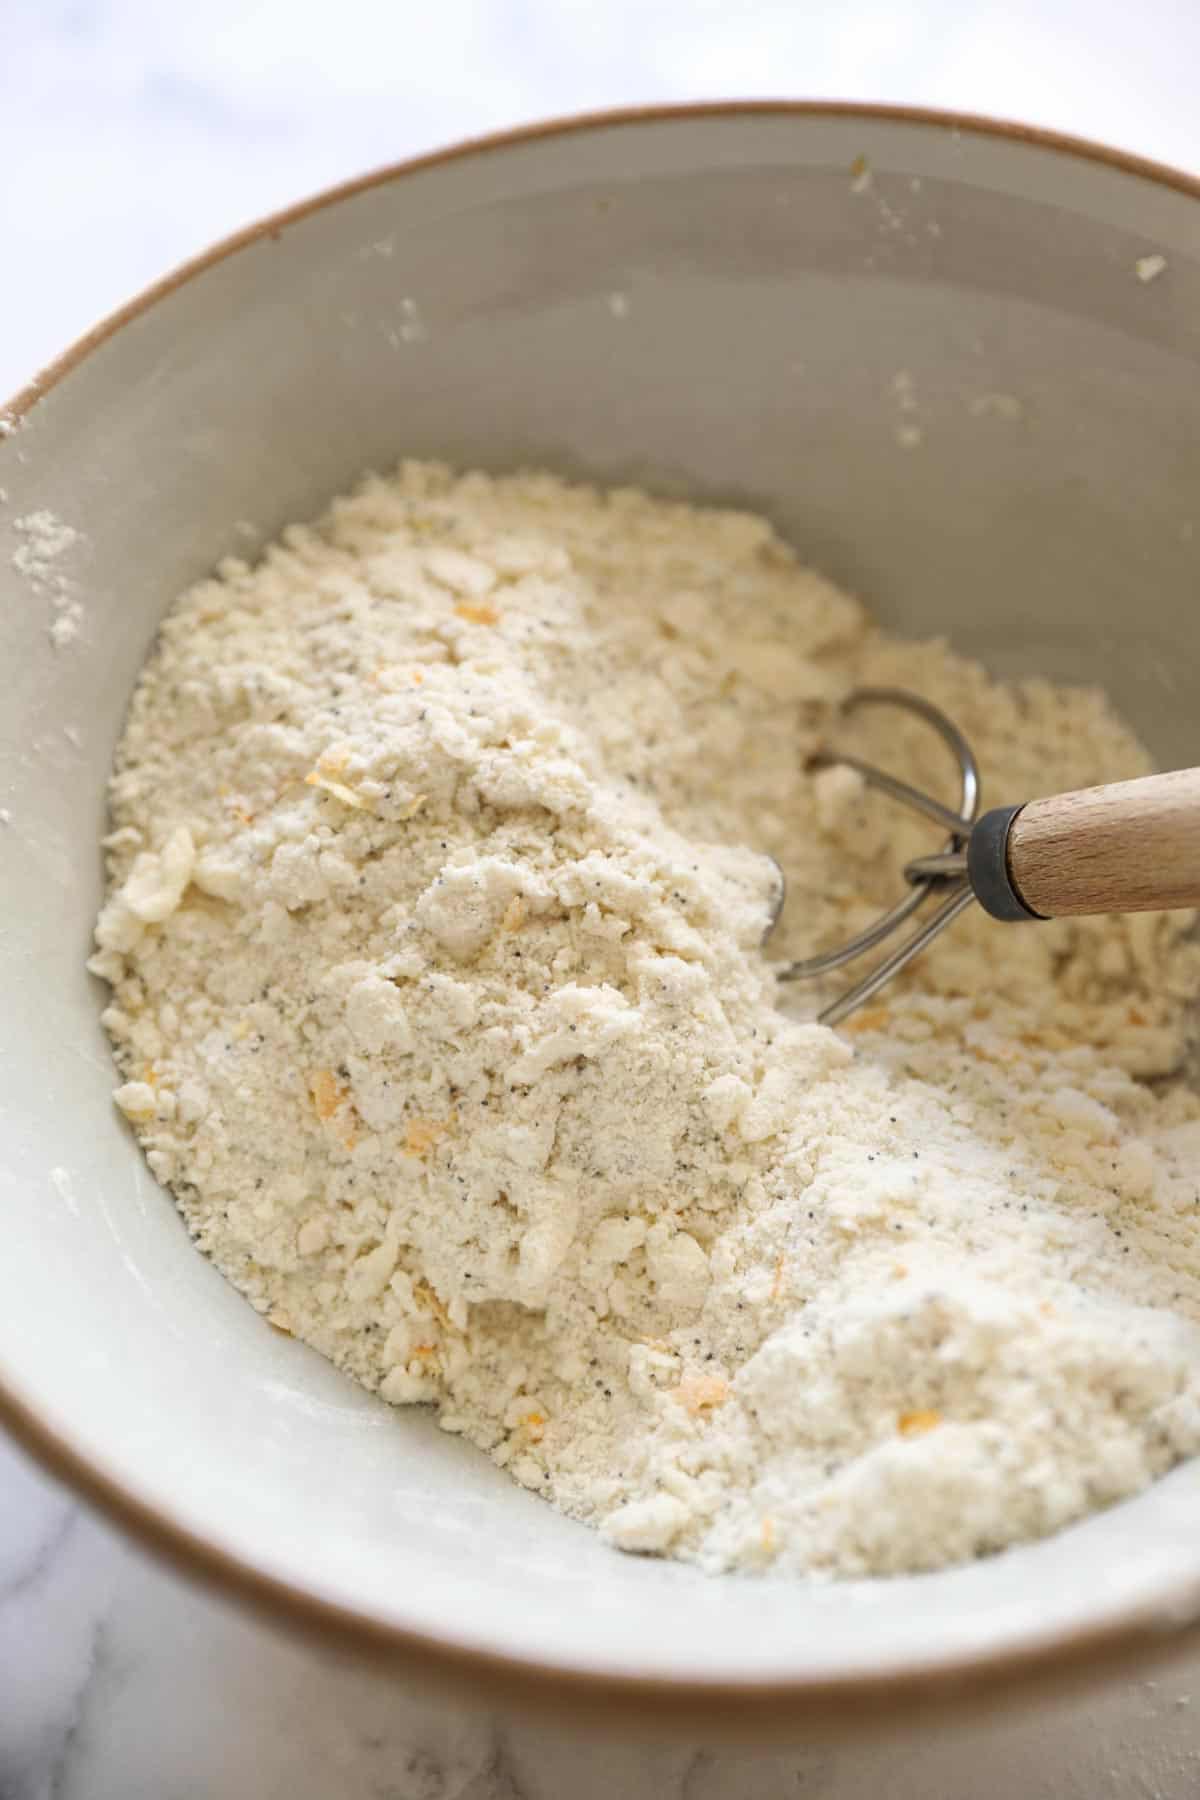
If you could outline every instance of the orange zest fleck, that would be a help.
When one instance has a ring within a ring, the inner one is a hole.
[[[851,1017],[843,1026],[843,1030],[852,1033],[861,1033],[884,1029],[890,1024],[891,1014],[889,1009],[881,1006],[860,1011]]]
[[[353,1149],[357,1141],[356,1114],[350,1100],[349,1090],[329,1068],[315,1070],[309,1079],[309,1090],[315,1112],[322,1122],[333,1125],[342,1147],[348,1151]]]
[[[417,1117],[410,1120],[406,1127],[404,1146],[404,1154],[417,1157],[427,1155],[450,1130],[450,1121],[439,1121]]]
[[[427,1282],[421,1281],[414,1284],[414,1296],[438,1321],[445,1328],[450,1327],[451,1321],[445,1307],[432,1287]]]
[[[725,1404],[730,1394],[729,1383],[717,1376],[700,1375],[684,1379],[673,1391],[673,1397],[689,1414],[696,1417],[707,1411],[714,1410]]]
[[[469,622],[482,625],[493,625],[499,622],[500,614],[496,608],[486,603],[476,603],[463,601],[456,604],[454,610],[458,616]]]
[[[318,1118],[325,1122],[333,1118],[346,1099],[349,1092],[329,1068],[322,1068],[315,1071],[309,1078],[309,1089]]]
[[[900,1435],[907,1438],[922,1435],[934,1429],[942,1423],[942,1415],[936,1409],[922,1408],[901,1414],[897,1422],[897,1429]]]

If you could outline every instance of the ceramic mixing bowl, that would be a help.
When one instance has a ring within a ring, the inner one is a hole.
[[[524,464],[764,509],[818,566],[906,632],[944,632],[995,667],[1104,683],[1165,763],[1200,761],[1200,188],[1180,176],[1084,145],[980,123],[899,111],[766,104],[584,119],[485,141],[366,178],[241,234],[107,321],[11,405],[0,447],[0,763],[3,1022],[0,1026],[0,1417],[38,1456],[131,1530],[211,1582],[419,1672],[521,1695],[760,1729],[994,1690],[1186,1643],[1200,1608],[1200,1467],[1183,1467],[1143,1495],[1042,1543],[936,1576],[842,1585],[707,1578],[686,1567],[623,1556],[547,1508],[419,1411],[391,1411],[264,1323],[197,1253],[114,1108],[100,987],[83,970],[101,887],[106,774],[130,690],[166,606],[226,552],[246,555],[372,467],[412,454],[497,469]]]

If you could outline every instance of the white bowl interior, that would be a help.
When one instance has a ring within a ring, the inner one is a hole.
[[[1183,1468],[1147,1494],[1048,1542],[936,1577],[836,1587],[721,1579],[609,1551],[415,1412],[396,1412],[360,1393],[309,1350],[272,1332],[197,1254],[114,1109],[100,988],[83,971],[100,890],[105,776],[132,682],[167,603],[225,552],[246,553],[371,467],[410,453],[499,468],[525,462],[765,507],[815,562],[909,631],[945,630],[996,665],[1107,683],[1165,761],[1195,761],[1200,639],[1200,205],[1179,189],[1071,152],[928,122],[747,112],[594,126],[438,162],[319,207],[205,268],[135,317],[69,369],[0,448],[1,805],[3,858],[0,1191],[5,1222],[0,1383],[99,1472],[238,1560],[379,1622],[563,1669],[705,1681],[826,1680],[957,1663],[1138,1617],[1162,1623],[1200,1611],[1200,1468]],[[9,560],[26,540],[15,522],[45,508],[79,537],[34,580]],[[85,607],[79,639],[55,652],[47,639],[54,579],[61,574]],[[1168,267],[1145,282],[1136,261],[1161,252]],[[896,427],[911,421],[922,441],[902,449]],[[917,405],[900,413],[897,374]]]

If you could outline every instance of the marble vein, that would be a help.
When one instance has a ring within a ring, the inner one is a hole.
[[[50,1513],[46,1534],[34,1548],[32,1556],[20,1567],[0,1580],[0,1609],[23,1598],[52,1572],[56,1559],[80,1521],[77,1508],[64,1506]]]

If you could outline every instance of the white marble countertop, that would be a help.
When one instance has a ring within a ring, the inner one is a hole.
[[[793,94],[901,100],[1018,117],[1110,141],[1187,167],[1200,167],[1200,117],[1193,99],[1200,35],[1197,0],[1045,0],[813,0],[608,0],[588,8],[556,0],[341,0],[212,0],[192,9],[143,0],[6,0],[0,8],[0,240],[4,247],[0,396],[10,392],[90,323],[168,267],[255,216],[359,171],[468,134],[585,107],[736,94]],[[952,1729],[931,1726],[885,1744],[759,1752],[613,1742],[439,1703],[295,1642],[205,1596],[155,1565],[0,1444],[0,1800],[207,1800],[208,1796],[334,1800],[865,1800],[1194,1799],[1200,1792],[1200,1658],[1030,1715]]]
[[[1002,1712],[984,1723],[927,1727],[876,1742],[749,1751],[696,1744],[627,1742],[441,1702],[301,1643],[206,1596],[150,1561],[0,1444],[0,1795],[5,1800],[529,1800],[938,1800],[1193,1800],[1200,1791],[1200,1658],[1037,1711]]]

